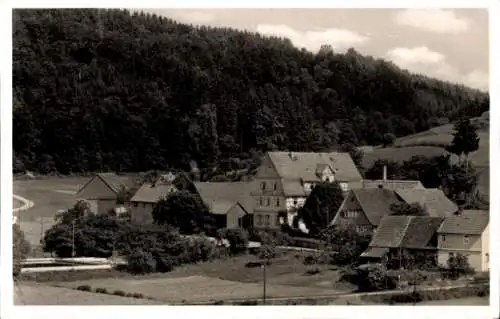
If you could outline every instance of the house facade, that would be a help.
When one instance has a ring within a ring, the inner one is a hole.
[[[438,231],[438,262],[442,267],[447,267],[449,257],[459,253],[467,256],[470,266],[479,272],[485,271],[489,271],[489,211],[469,211],[465,210],[459,215],[449,217],[445,219]]]
[[[359,233],[371,233],[378,227],[380,220],[384,217],[392,214],[391,206],[394,204],[405,203],[410,204],[419,203],[429,217],[442,217],[452,216],[458,209],[457,205],[447,198],[441,190],[435,189],[408,188],[400,189],[395,189],[380,187],[368,187],[370,188],[354,189],[349,192],[333,218],[331,225],[345,225],[350,224],[355,226]]]
[[[111,173],[99,173],[90,178],[79,190],[76,195],[76,201],[82,200],[88,204],[91,212],[99,214],[105,214],[114,209],[122,207],[122,205],[118,203],[118,196],[122,187],[129,187],[134,183],[129,177],[121,176]]]
[[[267,152],[255,176],[255,186],[251,193],[254,200],[254,227],[259,228],[279,228],[286,221],[291,225],[298,209],[304,205],[306,199],[316,184],[323,182],[338,182],[341,188],[346,192],[352,188],[360,188],[362,184],[362,178],[353,161],[348,153],[336,153],[276,152]]]
[[[253,227],[253,218],[252,214],[253,208],[253,199],[250,194],[253,187],[253,182],[195,182],[194,187],[197,193],[211,212],[215,217],[217,222],[217,228],[234,228],[247,229]]]
[[[382,217],[390,214],[391,204],[402,203],[401,199],[397,197],[393,191],[381,188],[371,188],[367,189],[354,189],[349,192],[333,218],[331,225],[342,226],[350,225],[354,226],[359,233],[364,233],[371,234],[377,228]]]

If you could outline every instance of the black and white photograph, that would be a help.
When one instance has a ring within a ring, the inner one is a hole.
[[[290,9],[45,8],[41,9],[12,9],[12,169],[13,179],[12,240],[13,306],[48,305],[172,305],[267,306],[300,305],[363,306],[490,306],[490,116],[489,9],[354,8]]]

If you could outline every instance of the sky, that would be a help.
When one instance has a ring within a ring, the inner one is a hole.
[[[399,66],[410,71],[488,91],[489,74],[488,11],[483,9],[334,9],[140,9],[146,12],[154,13],[166,16],[181,22],[198,25],[222,26],[248,30],[268,35],[276,35],[288,38],[298,47],[303,47],[315,53],[323,43],[331,45],[336,52],[344,52],[351,47],[361,53],[392,61]]]

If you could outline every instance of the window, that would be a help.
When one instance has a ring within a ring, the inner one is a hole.
[[[263,197],[261,197],[260,196],[259,201],[260,206],[263,206]]]
[[[278,215],[280,214],[276,214],[276,225],[281,225],[282,223],[282,218]]]
[[[489,253],[487,253],[485,254],[486,262],[489,262]]]
[[[277,183],[275,182],[273,186],[273,189],[276,190],[277,190]]]
[[[325,178],[325,182],[330,183],[330,179],[331,178],[327,177]]]
[[[266,182],[261,182],[261,189],[264,190],[266,189]]]
[[[358,212],[357,211],[349,210],[345,212],[345,216],[348,218],[356,218],[358,216]]]
[[[276,198],[276,206],[279,207],[280,205],[280,199],[278,198]]]
[[[138,203],[136,202],[133,203],[134,207],[138,207]]]
[[[344,192],[348,191],[349,188],[347,183],[340,183],[340,186],[343,192],[344,190]]]
[[[465,235],[463,239],[463,243],[466,244],[467,244],[471,241],[470,240],[469,236]]]
[[[442,240],[443,242],[446,241],[446,235],[442,235]]]
[[[269,208],[270,204],[270,199],[271,198],[267,197],[267,205]]]
[[[293,202],[294,205],[297,205],[298,201],[297,199],[294,199]]]
[[[263,224],[263,219],[262,215],[257,215],[257,225],[259,225],[259,226]]]
[[[368,225],[357,225],[356,228],[357,228],[357,232],[363,233],[368,231],[369,229]]]
[[[265,225],[268,226],[270,225],[270,215],[265,215]]]

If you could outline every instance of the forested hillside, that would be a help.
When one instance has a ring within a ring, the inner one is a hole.
[[[203,170],[217,166],[225,170],[244,168],[246,161],[259,152],[271,149],[313,151],[335,149],[342,145],[380,144],[386,132],[401,136],[415,133],[457,118],[477,116],[489,109],[489,97],[486,93],[408,73],[389,62],[361,55],[352,49],[345,54],[337,54],[326,46],[317,54],[295,48],[290,41],[227,28],[195,27],[178,23],[167,18],[116,10],[70,9],[66,10],[18,10],[14,12],[13,64],[14,108],[13,138],[15,169],[28,169],[43,172],[57,171],[61,173],[108,170],[137,171],[172,168],[188,169],[192,160]]]

